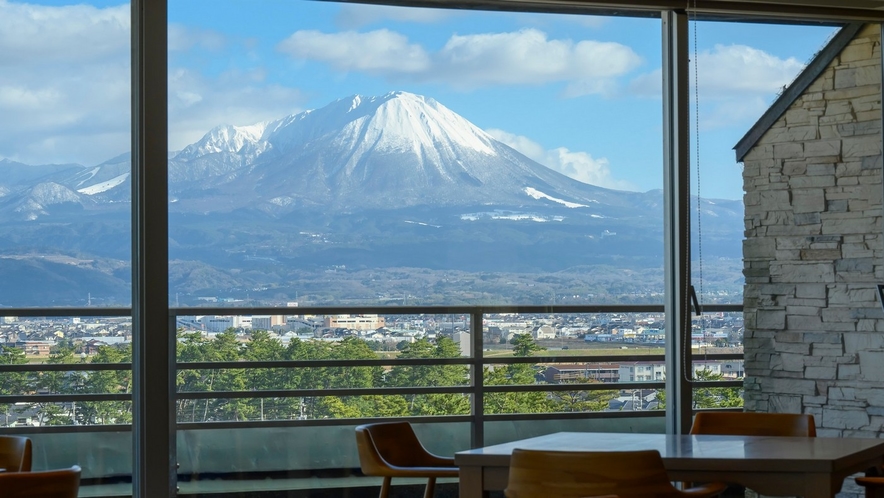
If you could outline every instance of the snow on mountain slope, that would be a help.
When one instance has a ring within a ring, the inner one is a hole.
[[[82,206],[82,199],[77,193],[62,185],[52,182],[43,182],[21,193],[4,197],[4,201],[9,200],[3,211],[11,212],[14,218],[32,221],[49,214],[49,209],[57,205],[70,203]]]
[[[105,192],[126,182],[131,174],[125,173],[106,181],[91,185],[77,190],[80,193],[86,195],[94,195]]]
[[[628,199],[632,193],[616,192],[579,182],[539,164],[502,143],[434,99],[405,92],[391,92],[381,96],[367,97],[356,95],[333,102],[324,107],[272,121],[245,126],[220,125],[172,157],[169,163],[170,195],[178,212],[205,213],[255,209],[278,217],[312,208],[330,213],[380,209],[469,206],[464,212],[473,212],[473,207],[485,205],[534,213],[537,209],[587,210],[586,215],[611,216],[619,209],[633,209],[636,203]],[[65,184],[84,194],[110,201],[123,201],[129,197],[128,159],[121,157],[93,169],[85,169]]]
[[[233,154],[240,153],[244,147],[254,146],[261,142],[267,123],[258,123],[253,125],[245,126],[222,125],[211,130],[199,141],[186,147],[176,156],[183,160],[194,159],[208,154],[221,153],[229,153]]]
[[[536,204],[540,207],[586,205],[606,196],[613,198],[623,197],[577,181],[546,168],[494,139],[476,126],[433,99],[405,92],[393,92],[377,97],[351,96],[320,108],[251,127],[218,127],[176,156],[170,163],[170,178],[176,198],[181,200],[180,208],[201,211],[253,208],[278,214],[305,208],[350,212],[363,209],[392,209],[419,205],[444,206],[487,204]]]

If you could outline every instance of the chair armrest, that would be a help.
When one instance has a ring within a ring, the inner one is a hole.
[[[393,477],[437,477],[435,478],[450,477],[455,478],[459,476],[459,470],[455,467],[407,467],[389,466],[385,475],[389,475]]]
[[[727,486],[725,483],[714,482],[712,483],[706,483],[682,490],[682,495],[697,498],[706,497],[711,497],[716,496],[722,493],[726,490]]]

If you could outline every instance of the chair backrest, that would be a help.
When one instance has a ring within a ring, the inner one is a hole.
[[[4,498],[77,498],[78,493],[81,469],[77,466],[67,469],[32,472],[10,472],[0,473],[0,495]]]
[[[14,436],[0,436],[0,468],[5,469],[6,472],[26,472],[31,470],[32,464],[32,446],[31,441],[28,437]]]
[[[695,434],[730,435],[788,436],[793,437],[816,437],[816,432],[814,417],[809,414],[770,413],[754,412],[698,412],[695,417],[690,433]]]
[[[387,422],[361,425],[356,428],[356,437],[361,467],[364,474],[369,475],[391,475],[392,467],[430,467],[451,466],[453,465],[428,452],[420,442],[415,433],[410,423],[406,421]]]
[[[512,454],[509,470],[509,479],[505,494],[507,498],[578,498],[591,496],[615,495],[621,498],[649,498],[679,496],[679,492],[671,484],[659,452],[654,450],[602,452],[585,451],[575,452],[515,449]]]

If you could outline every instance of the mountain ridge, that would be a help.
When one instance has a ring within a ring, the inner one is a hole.
[[[225,286],[259,287],[262,279],[279,289],[296,289],[292,274],[345,267],[358,270],[424,267],[433,272],[453,271],[554,273],[599,265],[620,266],[631,271],[662,266],[662,191],[636,192],[613,190],[579,182],[532,160],[499,141],[432,98],[400,91],[372,97],[355,95],[337,100],[324,107],[250,125],[219,125],[169,158],[170,259],[199,268],[197,272],[178,272],[171,291],[187,293],[202,289],[212,277]],[[131,191],[130,156],[124,153],[93,167],[68,165],[29,166],[4,159],[0,165],[10,173],[0,179],[0,237],[0,255],[53,247],[53,241],[65,241],[66,250],[97,259],[119,257],[130,252],[128,227]],[[741,201],[702,200],[704,253],[710,257],[738,258],[743,221]],[[104,273],[104,289],[119,288],[106,284],[107,268],[115,268],[112,278],[121,278],[117,263],[86,270]],[[58,273],[57,266],[40,271]]]

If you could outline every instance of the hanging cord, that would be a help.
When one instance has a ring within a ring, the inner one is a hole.
[[[700,328],[704,343],[706,336],[705,320],[702,314],[702,301],[704,294],[703,284],[704,282],[702,226],[702,209],[700,143],[699,110],[699,80],[698,34],[696,14],[696,4],[697,0],[693,0],[695,13],[693,37],[694,49],[694,87],[695,111],[694,115],[695,123],[695,156],[697,197],[696,195],[697,211],[697,279],[699,290],[694,293],[696,312],[700,319]],[[708,350],[708,345],[704,350],[704,361]]]
[[[697,194],[696,198],[697,224],[698,274],[699,296],[693,285],[689,283],[689,292],[684,296],[685,302],[685,309],[690,309],[692,303],[695,312],[700,318],[700,325],[702,337],[706,337],[705,323],[701,314],[700,300],[703,294],[703,272],[701,206],[700,161],[699,120],[699,98],[698,43],[697,0],[688,0],[687,11],[689,26],[693,26],[693,59],[694,93],[694,136]],[[690,312],[684,316],[683,353],[685,358],[689,358],[692,339],[692,322]],[[695,381],[693,363],[684,372],[685,380],[690,382]],[[690,260],[685,266],[686,281],[691,282]],[[686,226],[690,226],[690,214],[687,214]]]

